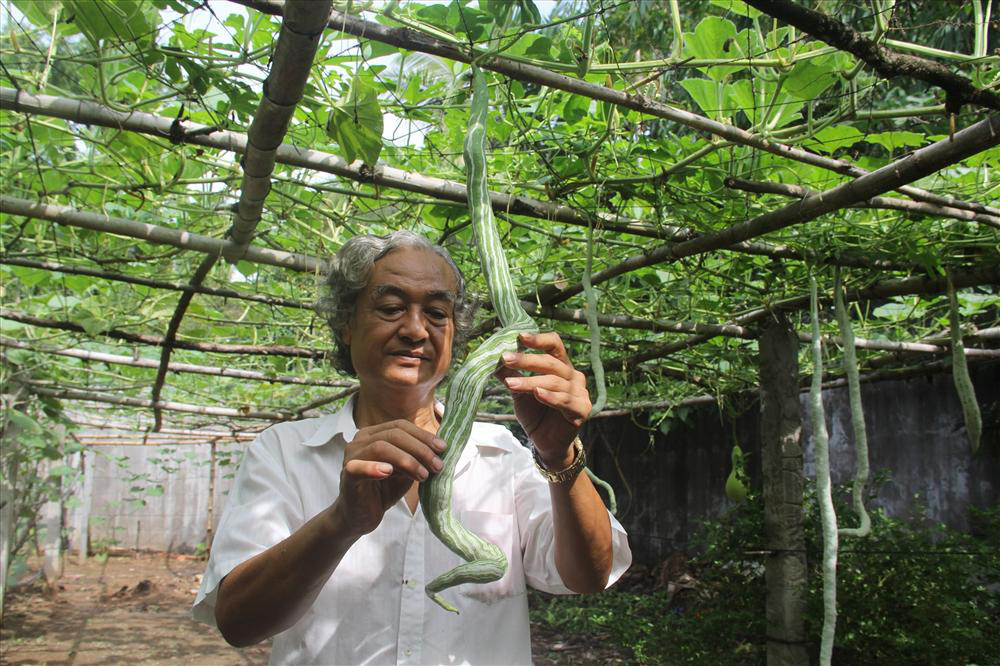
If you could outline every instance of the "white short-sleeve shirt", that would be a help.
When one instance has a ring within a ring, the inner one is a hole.
[[[270,664],[530,664],[531,656],[526,586],[553,593],[570,593],[559,577],[554,561],[554,534],[548,485],[533,466],[530,453],[504,426],[477,422],[455,470],[453,508],[460,522],[504,551],[510,564],[504,578],[490,584],[467,584],[445,590],[442,595],[461,612],[457,616],[442,609],[424,594],[425,583],[462,562],[429,532],[421,507],[412,515],[402,499],[387,511],[379,527],[353,544],[311,607],[295,625],[274,637]],[[351,401],[337,413],[319,418],[279,424],[261,433],[249,447],[221,517],[202,584],[192,610],[194,619],[213,624],[218,583],[237,565],[283,540],[337,499],[345,446],[356,433]],[[632,562],[624,528],[611,516],[613,563],[608,585],[616,581]]]

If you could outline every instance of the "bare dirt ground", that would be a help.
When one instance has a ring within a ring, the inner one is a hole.
[[[245,649],[231,648],[212,628],[189,619],[189,610],[198,587],[205,562],[187,557],[154,552],[110,557],[102,561],[92,557],[81,566],[74,557],[67,558],[63,577],[52,592],[39,580],[9,591],[0,628],[0,663],[15,665],[167,664],[236,666],[267,663],[269,646],[264,644]],[[559,664],[623,664],[627,660],[604,642],[563,635],[547,626],[532,627],[534,663],[544,666]]]

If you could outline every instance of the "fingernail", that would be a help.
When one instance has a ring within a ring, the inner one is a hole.
[[[443,461],[439,458],[435,457],[432,461],[432,466],[435,472],[440,472],[443,467]]]
[[[421,480],[425,480],[429,477],[429,473],[427,469],[420,467],[417,474],[418,476]]]
[[[388,475],[392,474],[393,470],[392,464],[385,463],[379,463],[377,466],[377,470],[382,473]]]
[[[435,437],[432,442],[435,449],[439,451],[444,451],[447,447],[447,443],[443,439]]]
[[[506,352],[502,354],[502,359],[505,364],[509,364],[514,360],[515,356],[512,352]]]
[[[510,377],[505,379],[506,385],[511,388],[517,388],[520,384],[520,380],[514,377]]]

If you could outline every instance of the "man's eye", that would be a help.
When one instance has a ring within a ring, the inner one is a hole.
[[[377,308],[377,310],[380,314],[387,315],[393,315],[398,314],[402,311],[402,307],[397,305],[382,305]]]
[[[449,313],[443,310],[432,309],[427,311],[429,317],[434,320],[439,321],[447,320],[449,317]]]

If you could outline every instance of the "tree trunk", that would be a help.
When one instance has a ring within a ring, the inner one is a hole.
[[[798,383],[798,337],[784,315],[778,314],[768,320],[759,341],[759,363],[761,402],[761,436],[766,540],[771,553],[766,564],[767,601],[766,606],[767,632],[767,662],[769,666],[808,665],[804,623],[806,607],[807,577],[802,508],[804,482]]]

